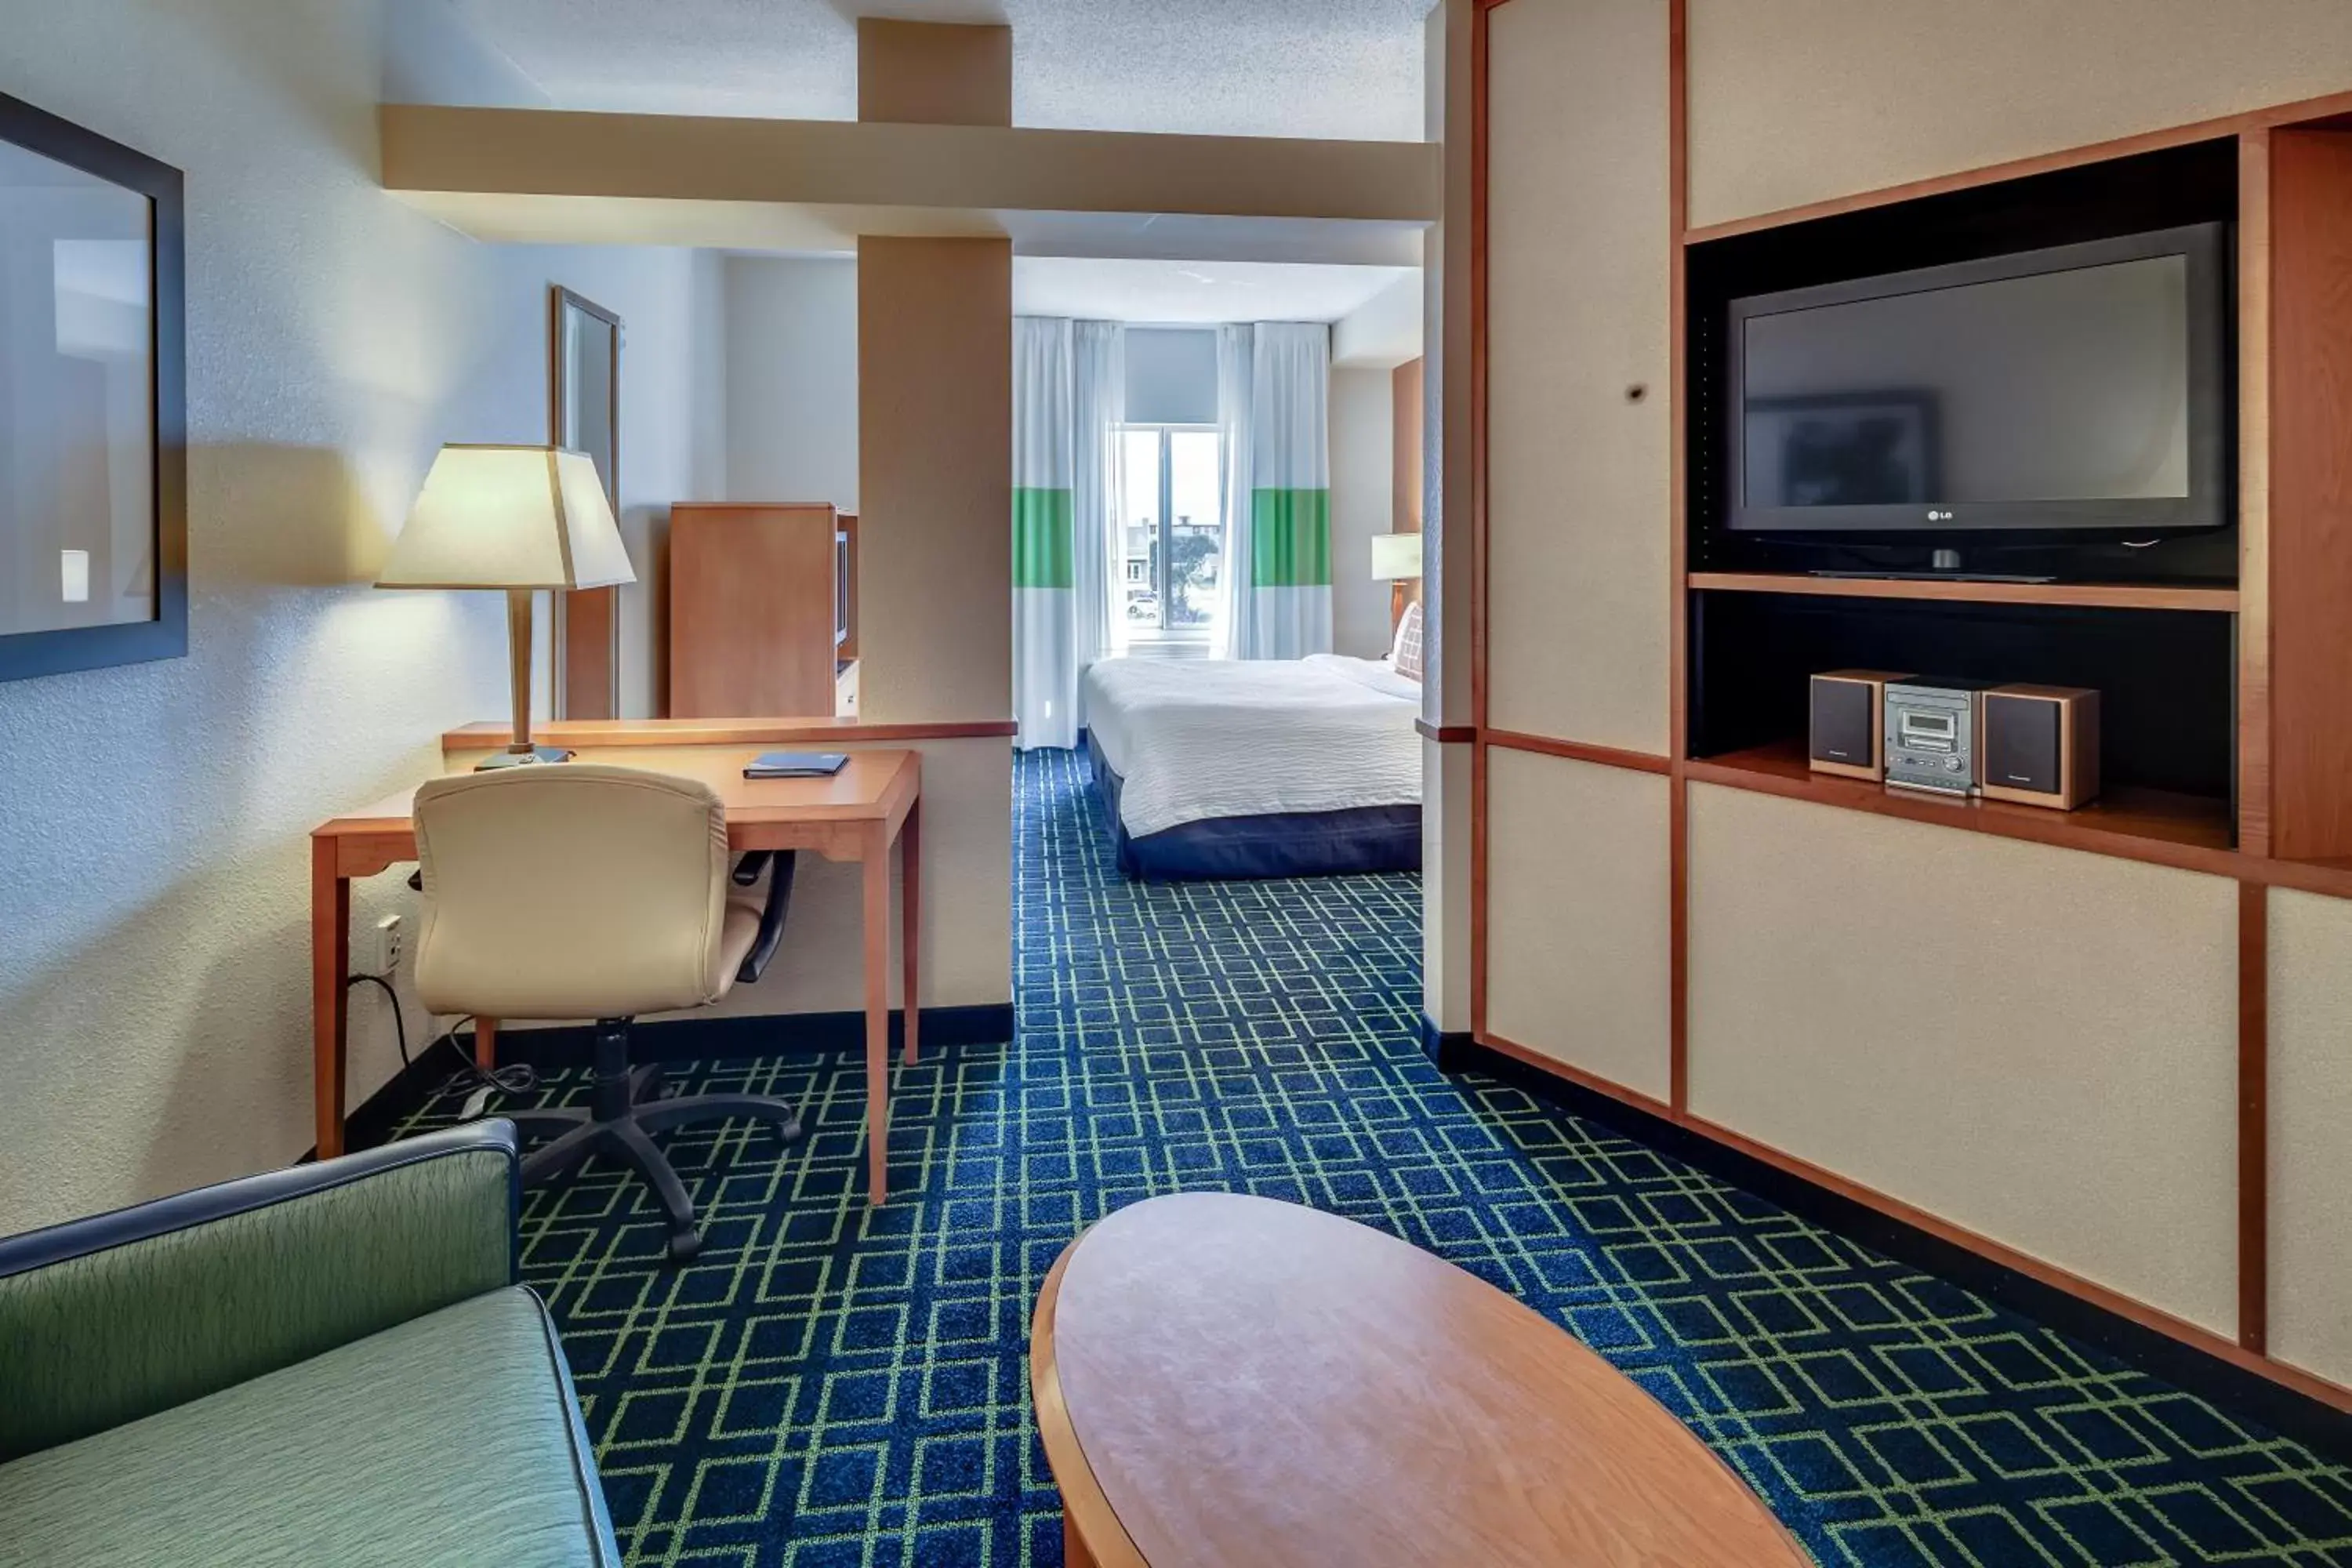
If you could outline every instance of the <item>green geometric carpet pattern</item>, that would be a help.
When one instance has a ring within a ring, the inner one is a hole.
[[[640,1186],[601,1166],[527,1201],[525,1270],[561,1323],[619,1533],[633,1563],[816,1567],[1059,1563],[1059,1510],[1026,1398],[1027,1324],[1037,1288],[1060,1250],[1088,1223],[1123,1204],[1179,1188],[1232,1189],[1308,1203],[1401,1236],[1509,1290],[1593,1345],[1725,1456],[1824,1564],[2352,1563],[2352,1476],[2312,1453],[1954,1286],[1886,1259],[1654,1151],[1489,1079],[1441,1077],[1418,1049],[1419,889],[1412,876],[1159,886],[1118,879],[1074,752],[1024,755],[1016,768],[1016,1040],[934,1052],[896,1079],[888,1206],[870,1213],[862,1196],[862,1063],[850,1052],[706,1064],[671,1074],[681,1090],[751,1089],[795,1099],[811,1137],[787,1150],[744,1123],[664,1137],[706,1220],[707,1246],[691,1268],[665,1267],[658,1218]],[[577,1096],[582,1079],[563,1074],[550,1098]]]

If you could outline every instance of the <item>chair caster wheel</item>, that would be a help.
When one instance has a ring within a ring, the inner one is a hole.
[[[668,1240],[667,1251],[670,1261],[676,1264],[684,1264],[692,1260],[699,1252],[703,1239],[698,1229],[673,1234]]]

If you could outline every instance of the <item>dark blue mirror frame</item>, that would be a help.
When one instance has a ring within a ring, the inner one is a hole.
[[[184,175],[180,170],[5,94],[0,94],[0,139],[142,195],[151,205],[152,389],[155,613],[151,620],[121,625],[0,635],[0,681],[183,657],[188,648]]]

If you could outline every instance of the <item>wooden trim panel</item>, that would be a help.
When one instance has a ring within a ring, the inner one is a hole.
[[[1444,744],[1467,743],[1475,740],[1477,732],[1474,725],[1442,725],[1433,724],[1425,719],[1416,717],[1414,723],[1415,730],[1425,739]]]
[[[1684,778],[1946,826],[2236,878],[2252,863],[2231,848],[2227,803],[2155,791],[2116,790],[2076,812],[1904,791],[1816,773],[1807,763],[1801,742],[1685,763]]]
[[[2352,1410],[2352,1390],[2254,1352],[2229,1339],[1891,1196],[1849,1180],[1827,1169],[1701,1118],[1685,1115],[1681,1124],[1722,1144],[2051,1287],[2064,1291],[2126,1320],[2165,1335],[2340,1410]]]
[[[1695,590],[1764,593],[1814,596],[2200,611],[2233,614],[2241,609],[2241,592],[2235,588],[2159,585],[1988,583],[1814,577],[1799,574],[1699,572],[1687,574],[1688,586]]]
[[[2282,131],[2269,136],[2269,284],[2274,329],[2268,345],[2267,649],[2269,847],[2277,855],[2315,859],[2352,856],[2352,722],[2346,721],[2345,693],[2352,679],[2352,625],[2343,609],[2352,587],[2352,460],[2347,460],[2347,431],[2352,431],[2352,132]]]
[[[1685,232],[1685,242],[1695,244],[1753,232],[2201,142],[2216,141],[2282,126],[2324,121],[2352,113],[2352,93],[2340,93],[2207,120],[1832,198],[1701,226]]]
[[[1470,19],[1471,152],[1468,324],[1471,482],[1471,720],[1479,736],[1471,756],[1470,1022],[1474,1034],[1484,1029],[1486,1017],[1489,829],[1486,744],[1488,661],[1487,600],[1488,517],[1487,409],[1488,395],[1488,209],[1490,195],[1488,5],[1475,5]]]
[[[1507,750],[1530,752],[1663,775],[1672,773],[1675,765],[1668,757],[1589,743],[1513,731],[1488,729],[1479,734],[1484,745]]]
[[[2242,883],[2239,889],[2238,961],[2238,1340],[2243,1349],[2260,1355],[2267,1352],[2268,1201],[2268,889],[2257,883]]]
[[[1018,723],[1011,720],[888,723],[845,718],[733,719],[580,721],[538,726],[534,738],[541,744],[573,748],[653,747],[761,744],[863,744],[924,741],[1014,737]],[[488,749],[504,743],[510,728],[503,722],[478,721],[445,732],[441,739],[444,754]]]
[[[1688,541],[1687,483],[1686,249],[1683,239],[1688,225],[1688,0],[1670,0],[1668,37],[1668,200],[1670,477],[1669,500],[1670,758],[1675,775],[1668,805],[1669,1079],[1672,1112],[1678,1117],[1686,1107],[1688,1015],[1687,793],[1678,773],[1688,748],[1688,594],[1685,584]]]
[[[2272,239],[2270,132],[2257,129],[2241,138],[2239,152],[2238,295],[2238,483],[2240,542],[2240,603],[2237,626],[2238,818],[2240,848],[2248,855],[2268,856],[2272,851],[2270,549]]]
[[[1487,1048],[1538,1068],[1547,1073],[1665,1120],[1682,1120],[1668,1105],[1653,1097],[1544,1054],[1519,1042],[1484,1030],[1474,1033],[1475,1042]]]
[[[2139,1301],[1907,1203],[1688,1111],[1674,1114],[1653,1098],[1549,1058],[1514,1041],[1479,1032],[1476,1043],[1561,1079],[1670,1121],[1703,1137],[2056,1289],[2339,1410],[2352,1411],[2352,1390],[2292,1365],[2269,1359],[2259,1351]]]

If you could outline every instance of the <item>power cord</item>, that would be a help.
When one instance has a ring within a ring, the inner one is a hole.
[[[463,1089],[481,1092],[486,1104],[488,1093],[517,1097],[534,1094],[541,1085],[534,1067],[518,1063],[486,1071],[478,1065],[471,1051],[457,1042],[457,1032],[476,1018],[468,1014],[454,1021],[431,1045],[447,1044],[457,1056],[461,1064],[432,1092],[435,1100]],[[415,1069],[406,1040],[404,1013],[396,992],[385,976],[370,973],[351,973],[345,977],[346,988],[364,983],[373,984],[383,991],[390,1006],[399,1054],[405,1072]]]

